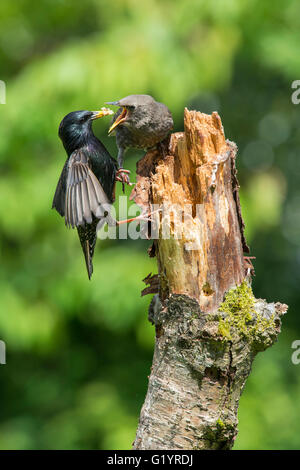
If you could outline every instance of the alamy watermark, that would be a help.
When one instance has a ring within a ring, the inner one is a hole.
[[[4,341],[0,340],[0,366],[2,363],[2,365],[6,364],[6,346]]]
[[[0,80],[0,104],[6,104],[6,85],[4,81]]]
[[[294,340],[291,346],[292,349],[294,349],[296,350],[292,353],[291,360],[294,365],[299,365],[300,363],[300,340]]]
[[[160,205],[156,204],[152,204],[149,209],[149,212],[141,214],[141,209],[138,205],[132,204],[128,209],[128,200],[126,196],[119,196],[118,202],[118,213],[117,215],[115,207],[109,204],[103,204],[96,215],[100,220],[97,229],[99,239],[130,239],[134,240],[141,239],[183,239],[185,250],[197,250],[201,249],[201,231],[193,229],[195,226],[194,218],[201,218],[202,205],[197,204],[196,207],[191,204],[164,204]],[[122,224],[118,225],[114,222],[118,219],[120,222],[129,218],[133,219],[138,216],[138,220],[135,220],[128,224]]]
[[[300,102],[300,80],[294,80],[291,85],[291,88],[295,89],[291,96],[291,100],[293,104],[298,105]]]

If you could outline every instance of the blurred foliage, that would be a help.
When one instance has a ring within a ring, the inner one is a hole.
[[[76,233],[66,230],[62,219],[50,209],[54,190],[66,155],[57,137],[58,124],[65,114],[75,109],[98,109],[105,101],[117,99],[132,93],[149,93],[167,104],[173,112],[176,130],[181,130],[184,105],[207,113],[217,109],[221,114],[227,137],[235,141],[240,149],[238,162],[243,212],[252,255],[256,256],[255,296],[288,303],[290,308],[278,343],[256,359],[241,401],[239,434],[234,448],[253,449],[299,449],[300,421],[300,390],[299,367],[291,363],[291,342],[300,336],[299,304],[300,224],[299,108],[291,103],[291,82],[299,77],[300,6],[298,1],[238,0],[169,0],[163,1],[109,0],[42,0],[34,5],[28,0],[0,2],[0,78],[7,84],[7,105],[0,105],[0,247],[0,338],[7,343],[7,366],[0,366],[1,387],[0,449],[127,449],[133,441],[139,412],[145,395],[152,356],[154,332],[146,317],[150,297],[140,297],[143,276],[156,271],[155,262],[146,256],[146,241],[110,240],[98,241],[93,280],[89,283]],[[104,119],[94,125],[95,131],[112,153],[116,155],[115,139],[107,139],[108,121]],[[127,165],[133,172],[138,154],[131,153]]]

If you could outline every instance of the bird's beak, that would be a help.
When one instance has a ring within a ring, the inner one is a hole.
[[[111,109],[103,107],[104,108],[100,108],[102,109],[98,111],[94,111],[91,118],[93,120],[98,119],[105,116],[114,114],[114,113]]]
[[[123,107],[123,109],[121,113],[110,128],[109,129],[108,134],[109,134],[120,124],[126,120],[127,115],[127,111],[128,111],[126,107]]]

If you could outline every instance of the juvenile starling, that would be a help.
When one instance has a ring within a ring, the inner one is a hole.
[[[148,95],[130,95],[118,101],[110,102],[106,104],[121,106],[115,114],[113,118],[109,133],[115,132],[118,149],[118,162],[120,175],[122,173],[124,153],[129,148],[149,149],[165,139],[173,127],[173,121],[171,113],[167,107],[163,104],[155,101],[154,98]]]
[[[97,230],[107,222],[108,206],[114,202],[114,190],[117,177],[117,162],[111,156],[105,147],[95,136],[92,129],[92,121],[113,113],[110,109],[103,108],[99,111],[77,111],[69,113],[61,122],[59,128],[59,136],[68,155],[57,186],[53,201],[52,208],[56,209],[61,216],[65,217],[65,222],[68,227],[76,227],[85,258],[89,280],[93,271],[92,261],[97,237]]]

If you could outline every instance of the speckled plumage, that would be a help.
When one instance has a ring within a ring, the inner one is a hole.
[[[125,151],[129,148],[148,149],[154,146],[166,138],[173,127],[173,121],[171,113],[167,106],[154,100],[150,95],[131,95],[116,102],[109,103],[120,106],[120,108],[113,117],[112,124],[114,124],[126,107],[127,113],[126,120],[117,125],[114,130],[116,137],[116,141],[118,148],[118,161],[119,167],[123,167],[123,159]]]
[[[92,129],[92,120],[95,113],[87,111],[77,111],[68,114],[62,121],[59,128],[59,134],[68,155],[57,186],[52,205],[61,216],[65,217],[66,226],[76,227],[85,258],[89,279],[93,271],[92,260],[97,237],[97,227],[105,222],[107,206],[114,201],[114,191],[117,168],[117,163],[111,156],[105,147],[94,135]]]

